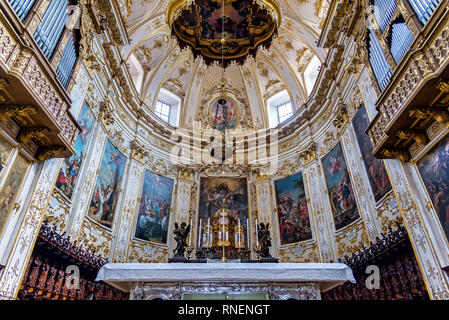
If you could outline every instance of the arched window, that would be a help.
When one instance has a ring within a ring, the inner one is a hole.
[[[387,86],[392,74],[391,70],[383,52],[380,44],[374,32],[371,29],[369,32],[369,60],[376,78],[379,86],[381,90],[384,90],[386,86]]]
[[[309,97],[311,93],[316,82],[316,80],[318,76],[321,63],[318,57],[314,56],[308,65],[304,72],[304,80],[308,96],[309,94]]]
[[[270,128],[273,128],[286,121],[294,114],[293,106],[289,95],[286,89],[274,95],[267,100],[269,119]]]
[[[68,16],[66,9],[68,4],[68,0],[52,0],[46,10],[42,18],[41,22],[38,26],[34,34],[34,38],[37,43],[46,57],[50,59],[64,29],[66,20]]]
[[[157,116],[164,121],[177,128],[179,121],[179,116],[180,112],[179,112],[181,104],[181,99],[177,96],[171,92],[163,88],[159,92],[156,103],[153,110],[156,115]]]
[[[144,72],[144,71],[140,63],[137,58],[134,54],[131,54],[127,62],[130,75],[132,79],[136,89],[139,93],[141,90],[142,83]]]
[[[21,21],[25,20],[25,19],[36,1],[37,0],[9,0],[9,2],[11,6],[18,16]]]
[[[417,15],[421,23],[426,24],[429,19],[434,11],[437,7],[440,1],[441,0],[409,0],[410,3]]]

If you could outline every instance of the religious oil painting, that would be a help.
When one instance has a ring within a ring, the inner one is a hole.
[[[11,154],[12,148],[1,136],[0,139],[0,177],[3,171],[3,168],[7,166],[9,159]]]
[[[213,128],[223,132],[227,129],[232,129],[235,127],[237,120],[237,116],[235,104],[232,100],[225,98],[224,99],[220,99],[216,101],[212,106],[211,113]]]
[[[366,132],[370,122],[365,108],[362,104],[362,106],[353,120],[353,125],[358,143],[359,144],[364,163],[367,171],[371,187],[376,202],[382,199],[392,188],[383,160],[377,158],[372,154],[373,148],[369,137]]]
[[[202,29],[202,36],[207,39],[215,39],[219,37],[238,39],[249,37],[247,28],[248,24],[248,0],[231,1],[231,5],[226,5],[223,10],[221,6],[221,2],[206,1],[202,0],[200,5],[201,9],[201,16],[205,18],[201,23]]]
[[[201,219],[202,229],[204,229],[208,223],[212,223],[213,218],[219,215],[219,210],[223,208],[229,211],[235,221],[239,221],[244,230],[245,240],[244,238],[245,245],[247,245],[247,241],[248,208],[247,182],[246,178],[235,178],[213,177],[202,177],[200,183],[199,219]]]
[[[339,142],[336,147],[324,157],[322,161],[325,178],[335,223],[336,231],[343,228],[359,218],[359,214],[356,202],[355,195],[344,156],[341,144]]]
[[[123,155],[107,140],[105,146],[103,156],[100,164],[99,171],[94,184],[94,190],[88,211],[88,216],[103,225],[111,229],[119,194],[119,190],[123,176],[126,161],[126,157]]]
[[[310,221],[305,192],[303,177],[301,172],[294,175],[275,181],[275,185],[276,201],[277,205],[280,237],[282,245],[289,244],[312,239],[312,234]]]
[[[90,139],[95,122],[95,117],[85,102],[78,118],[78,123],[81,127],[81,131],[76,140],[74,147],[74,154],[69,158],[64,159],[57,179],[56,186],[67,198],[71,199],[73,195],[74,190],[84,158],[89,140]]]
[[[174,183],[173,179],[168,178],[158,175],[147,170],[145,174],[139,208],[135,234],[135,237],[142,240],[158,242],[165,244],[167,241],[168,231],[170,216],[170,210]]]
[[[447,238],[449,239],[449,134],[436,145],[432,148],[430,152],[423,157],[417,164],[420,173],[443,229]]]
[[[19,154],[15,159],[3,185],[0,192],[0,234],[2,233],[5,224],[8,218],[10,212],[16,200],[16,198],[21,188],[21,186],[27,172],[28,166],[29,168],[29,163],[23,156]]]

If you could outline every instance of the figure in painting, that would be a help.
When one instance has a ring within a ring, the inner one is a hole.
[[[373,148],[369,137],[366,132],[370,122],[366,110],[364,106],[361,106],[360,110],[354,118],[353,123],[356,136],[358,142],[368,175],[372,191],[376,202],[382,199],[392,188],[383,160],[377,158],[372,154]]]
[[[247,228],[246,221],[248,218],[248,210],[247,183],[246,178],[221,178],[202,178],[200,183],[199,218],[202,220],[203,226],[207,224],[207,221],[212,221],[213,218],[221,208],[228,210],[236,221],[240,219],[246,235]],[[247,241],[246,236],[245,237],[245,241]]]
[[[144,182],[136,227],[135,237],[142,240],[154,241],[162,243],[166,243],[169,223],[170,211],[170,206],[173,189],[173,180],[150,172],[151,171],[146,171]]]
[[[249,5],[248,0],[241,0],[237,1],[233,0],[230,5],[225,6],[224,11],[224,19],[223,16],[223,9],[221,6],[221,2],[199,1],[202,19],[201,22],[202,37],[208,39],[215,39],[223,37],[227,39],[238,39],[247,37],[248,33],[248,16],[249,12],[248,7]]]
[[[233,129],[236,123],[236,113],[235,106],[233,102],[227,99],[220,99],[214,103],[212,107],[212,117],[213,127],[218,130],[223,131],[227,129]]]
[[[0,191],[0,230],[1,230],[15,202],[17,195],[20,190],[20,186],[27,172],[27,169],[29,165],[27,161],[23,156],[19,154],[15,159],[12,164],[11,170],[9,172],[7,178]]]
[[[101,162],[99,170],[95,183],[94,190],[88,211],[88,216],[98,222],[108,227],[112,227],[112,223],[117,203],[117,194],[123,175],[126,159],[109,141],[107,141]]]
[[[323,166],[332,209],[336,228],[338,230],[346,226],[359,218],[358,208],[357,208],[355,196],[351,182],[341,146],[339,143],[330,153],[323,158]]]
[[[306,198],[303,180],[302,173],[297,173],[297,174],[275,181],[275,187],[276,197],[281,244],[288,244],[311,239],[312,235]]]
[[[78,121],[81,128],[81,131],[76,140],[74,147],[74,153],[71,157],[64,160],[57,178],[56,186],[70,200],[73,194],[79,172],[84,159],[84,155],[95,123],[95,117],[86,104],[84,104],[81,111]]]
[[[3,168],[6,166],[7,162],[8,159],[12,149],[10,145],[5,141],[2,139],[0,139],[0,173],[1,173]]]
[[[418,167],[425,185],[446,236],[449,237],[449,134],[441,141],[426,155],[418,162]]]

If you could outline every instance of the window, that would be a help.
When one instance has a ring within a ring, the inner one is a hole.
[[[303,75],[304,77],[304,82],[306,87],[307,93],[310,96],[316,82],[317,77],[318,77],[321,64],[319,58],[315,55],[309,63],[305,70]]]
[[[179,119],[182,101],[179,97],[170,91],[163,88],[161,88],[157,96],[156,101],[157,101],[154,107],[154,113],[162,120],[166,122],[170,125],[174,127],[178,127],[179,123]]]
[[[278,106],[277,107],[278,123],[281,123],[290,118],[293,114],[291,102],[288,102]]]
[[[287,90],[282,90],[282,91],[272,96],[266,101],[268,110],[269,127],[273,128],[277,127],[280,123],[284,122],[290,118],[294,112],[293,108],[295,107],[292,105],[290,96]]]
[[[154,110],[156,115],[163,120],[167,122],[169,122],[171,106],[159,100],[158,99]]]

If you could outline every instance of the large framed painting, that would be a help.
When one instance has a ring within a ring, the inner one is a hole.
[[[429,195],[446,236],[449,240],[449,135],[447,135],[423,157],[417,162],[417,166]]]
[[[119,190],[123,176],[126,161],[126,157],[115,148],[109,140],[107,139],[103,155],[95,182],[94,186],[94,190],[88,211],[88,216],[97,222],[111,229],[117,203]]]
[[[142,240],[158,242],[165,244],[167,243],[167,239],[170,217],[170,210],[174,183],[173,179],[168,178],[158,175],[147,170],[144,177],[143,185],[135,232],[135,237]]]
[[[244,229],[244,233],[245,237],[244,241],[246,246],[248,244],[247,233],[248,228],[247,223],[249,215],[248,205],[247,184],[246,178],[234,178],[212,177],[202,177],[200,183],[199,217],[201,219],[202,227],[206,226],[208,222],[212,223],[212,219],[218,214],[219,209],[223,208],[227,209],[236,220],[240,219],[241,225]]]
[[[365,107],[363,104],[353,120],[353,125],[362,156],[368,175],[372,191],[376,202],[382,199],[392,188],[385,166],[383,160],[374,157],[373,153],[373,148],[369,136],[365,133],[370,123]]]
[[[305,192],[303,177],[302,172],[297,173],[297,174],[275,181],[275,191],[278,215],[279,229],[281,245],[285,245],[307,240],[312,239],[312,234],[309,214]]]
[[[12,150],[12,147],[3,139],[5,138],[0,137],[0,176],[1,176],[3,172],[3,167],[4,169],[7,165],[9,161]]]
[[[212,127],[220,131],[224,131],[227,129],[233,129],[237,122],[237,114],[236,105],[234,101],[228,98],[220,98],[212,104],[210,115],[211,119]]]
[[[2,234],[4,226],[8,218],[10,212],[15,202],[24,180],[29,166],[29,162],[19,153],[12,163],[11,168],[2,187],[0,191],[0,235]]]
[[[356,202],[355,195],[342,149],[341,143],[338,143],[331,152],[330,152],[322,159],[322,163],[327,187],[333,214],[336,230],[342,229],[359,218],[359,214]]]
[[[71,199],[84,158],[87,146],[89,142],[95,122],[95,118],[92,112],[85,102],[79,115],[78,122],[81,128],[81,131],[76,140],[74,147],[74,154],[69,158],[64,159],[57,179],[56,186],[67,198]]]

